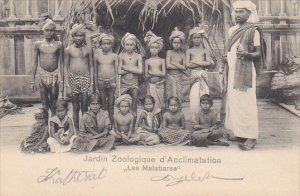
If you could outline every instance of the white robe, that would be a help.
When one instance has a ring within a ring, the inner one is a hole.
[[[226,105],[226,110],[225,127],[233,132],[235,137],[239,137],[253,139],[258,139],[258,114],[256,98],[256,72],[253,63],[252,66],[252,88],[248,88],[246,91],[242,91],[233,88],[234,86],[234,76],[236,65],[237,56],[236,55],[239,40],[237,40],[231,48],[231,51],[227,53],[228,63],[229,68],[228,73],[228,83]],[[260,38],[259,33],[255,30],[254,41],[254,46],[260,46]],[[229,35],[235,31],[239,27],[234,25],[229,31]]]

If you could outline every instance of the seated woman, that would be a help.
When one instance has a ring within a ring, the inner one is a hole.
[[[48,129],[48,111],[45,111],[47,110],[41,108],[39,112],[34,114],[34,115],[36,122],[33,126],[33,129],[30,135],[23,140],[20,146],[22,152],[27,153],[43,152],[47,152],[50,151],[49,147],[47,143],[47,140],[49,136]]]
[[[50,132],[50,136],[47,141],[47,142],[50,147],[51,152],[61,153],[62,152],[67,152],[71,150],[73,145],[74,140],[76,136],[74,132],[74,127],[73,120],[69,117],[67,116],[68,108],[68,103],[64,100],[58,100],[56,103],[56,115],[51,118],[49,122],[50,128],[49,127]]]
[[[107,152],[114,148],[115,137],[109,134],[109,131],[111,127],[111,123],[110,121],[108,112],[101,109],[100,102],[101,104],[101,99],[100,95],[94,93],[90,96],[89,105],[89,111],[83,114],[81,121],[80,127],[79,136],[76,140],[76,151],[87,151],[89,152],[95,150],[103,152]]]
[[[179,109],[179,99],[176,97],[170,97],[168,100],[168,111],[164,113],[162,127],[159,129],[158,134],[160,137],[162,142],[169,144],[176,145],[184,145],[190,143],[191,131],[184,129],[186,128],[184,115]]]
[[[161,109],[154,110],[155,103],[155,99],[151,95],[147,95],[144,99],[143,103],[144,109],[141,113],[139,117],[138,123],[138,127],[137,129],[129,140],[130,143],[133,143],[145,145],[155,145],[160,143],[160,140],[157,134],[159,128],[161,123]]]

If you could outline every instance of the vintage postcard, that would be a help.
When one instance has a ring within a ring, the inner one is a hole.
[[[68,195],[79,196],[152,195],[216,196],[220,195],[241,196],[263,195],[268,196],[299,196],[300,192],[300,14],[300,0],[101,0],[0,0],[0,196],[38,196],[42,195],[57,196]]]

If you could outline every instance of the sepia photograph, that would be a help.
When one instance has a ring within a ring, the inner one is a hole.
[[[217,196],[221,195],[240,196],[300,196],[300,0],[0,0],[0,196],[61,196],[65,195],[82,196],[104,195],[149,196]]]

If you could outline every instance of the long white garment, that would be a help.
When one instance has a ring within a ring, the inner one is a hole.
[[[237,58],[236,54],[239,41],[238,39],[235,44],[231,47],[231,51],[227,53],[228,63],[229,68],[228,73],[228,84],[226,104],[226,110],[225,127],[233,132],[235,137],[239,137],[253,139],[258,139],[258,114],[256,98],[256,73],[253,63],[252,66],[252,88],[248,88],[246,91],[242,91],[233,88],[234,86],[234,74],[236,66],[236,62]],[[255,30],[254,41],[254,46],[260,46],[260,38],[259,33]],[[229,34],[235,31],[239,26],[234,26],[229,30]]]
[[[195,77],[199,78],[199,80],[192,85],[190,92],[190,118],[192,122],[195,120],[196,115],[200,110],[200,97],[205,94],[209,94],[209,88],[205,81],[201,78],[202,74],[206,74],[206,71],[202,70],[192,70],[192,76]]]

